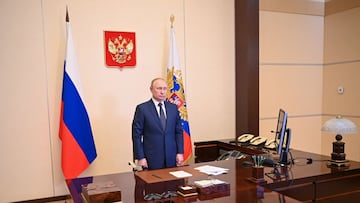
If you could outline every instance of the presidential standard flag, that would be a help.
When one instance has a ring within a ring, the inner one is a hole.
[[[168,88],[167,95],[168,101],[173,103],[177,105],[179,111],[183,129],[184,145],[184,163],[188,162],[192,156],[192,145],[191,141],[189,124],[188,119],[187,108],[185,97],[184,86],[182,80],[181,72],[177,50],[175,35],[174,31],[173,26],[171,26],[170,39],[169,62],[167,70],[167,82]]]
[[[94,160],[97,156],[97,155],[89,119],[86,108],[83,102],[83,96],[81,90],[81,86],[78,68],[69,20],[68,13],[66,13],[67,43],[66,46],[66,56],[64,64],[64,70],[62,94],[61,113],[59,135],[62,142],[62,169],[65,179],[70,179],[78,177]]]

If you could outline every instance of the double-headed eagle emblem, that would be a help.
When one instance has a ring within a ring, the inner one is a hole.
[[[111,54],[112,56],[112,60],[116,62],[121,64],[126,63],[126,62],[131,60],[131,53],[132,53],[134,48],[134,44],[132,40],[130,39],[126,39],[121,35],[116,38],[112,41],[109,37],[108,44],[108,50]]]
[[[126,66],[131,67],[136,66],[136,45],[135,32],[126,32],[108,31],[104,31],[104,35],[105,55],[106,65],[109,67],[116,67],[116,66],[121,68]]]

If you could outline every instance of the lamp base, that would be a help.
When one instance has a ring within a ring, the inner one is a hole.
[[[350,164],[349,160],[329,160],[327,164],[329,166],[335,166],[340,167],[345,166],[349,166]]]

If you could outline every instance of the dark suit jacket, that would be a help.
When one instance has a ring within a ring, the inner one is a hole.
[[[176,154],[178,153],[183,154],[183,131],[178,109],[176,105],[168,102],[164,102],[166,110],[166,115],[167,121],[165,130],[162,129],[161,123],[155,106],[152,100],[137,105],[132,125],[133,154],[135,159],[139,160],[143,158],[147,159],[149,169],[155,169],[169,167],[176,167]]]

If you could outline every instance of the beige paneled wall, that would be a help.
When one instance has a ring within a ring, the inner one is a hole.
[[[234,7],[233,1],[214,0],[210,1],[206,0],[198,0],[196,1],[185,1],[185,8],[186,12],[185,19],[186,70],[187,86],[189,87],[187,93],[189,105],[188,108],[190,112],[189,116],[191,133],[194,141],[209,140],[216,140],[224,138],[235,138],[235,62]]]
[[[0,202],[10,202],[16,200],[35,198],[52,194],[53,189],[52,174],[52,161],[51,138],[49,135],[49,128],[50,122],[48,118],[47,83],[44,44],[44,36],[42,24],[42,18],[41,1],[3,0],[0,4],[0,24],[1,28],[0,35],[1,52],[0,57],[0,91],[1,95],[0,104],[0,158],[1,168],[0,178],[1,182],[0,187]]]
[[[324,49],[324,62],[325,64],[349,62],[356,60],[358,61],[360,57],[360,40],[358,40],[360,31],[360,23],[357,21],[360,17],[360,8],[358,7],[352,9],[326,16],[325,19],[325,29],[324,38],[325,42]]]
[[[358,107],[360,103],[360,82],[359,78],[360,74],[360,42],[359,38],[360,34],[360,6],[349,10],[325,16],[325,31],[324,38],[325,42],[324,55],[324,62],[323,99],[323,113],[328,116],[323,116],[323,122],[340,114],[356,123],[359,129],[360,125],[360,108]],[[360,160],[360,150],[359,146],[360,140],[360,133],[353,135],[343,135],[343,139],[346,143],[345,150],[348,159]],[[322,135],[322,152],[329,155],[332,151],[332,145],[335,135],[327,134]],[[344,89],[344,93],[340,94],[336,91],[341,85]]]
[[[276,125],[279,108],[282,108],[287,111],[289,115],[288,122],[288,127],[292,129],[292,138],[291,147],[297,149],[321,153],[321,144],[320,129],[321,125],[322,73],[323,49],[323,17],[310,15],[294,14],[279,12],[261,11],[260,14],[260,135],[265,137],[274,138],[274,134],[270,133],[271,130],[276,130]]]
[[[82,176],[88,176],[127,171],[131,170],[127,163],[132,158],[131,135],[131,124],[135,105],[150,98],[149,83],[152,78],[165,75],[165,69],[167,65],[170,15],[174,13],[177,42],[184,79],[191,133],[193,141],[208,140],[235,137],[235,101],[234,14],[234,0],[200,0],[196,1],[176,0],[105,0],[69,0],[65,1],[51,0],[2,0],[0,8],[1,30],[0,90],[2,94],[0,121],[1,125],[0,136],[1,190],[0,202],[9,202],[68,194],[60,168],[60,143],[58,137],[58,130],[64,55],[65,51],[65,7],[68,6],[85,99],[92,126],[99,157]],[[359,125],[359,109],[355,105],[359,103],[358,83],[359,67],[359,8],[341,13],[336,13],[325,18],[320,16],[266,11],[260,11],[260,132],[262,136],[273,137],[270,131],[275,128],[278,109],[283,108],[289,112],[288,126],[293,130],[292,148],[329,154],[333,135],[321,135],[319,130],[324,120],[322,114],[347,113]],[[136,32],[137,46],[137,66],[133,68],[105,68],[103,30]],[[360,160],[358,144],[360,137],[344,137],[349,158]],[[345,93],[339,96],[333,90],[340,84],[345,86]],[[19,185],[27,190],[19,190]]]
[[[183,71],[191,134],[193,141],[235,137],[235,121],[234,34],[234,0],[213,0],[191,1],[167,0],[139,1],[127,0],[69,0],[65,1],[51,0],[37,0],[21,1],[5,0],[0,3],[1,28],[0,36],[1,44],[1,98],[0,131],[1,140],[0,144],[2,169],[0,174],[1,186],[0,202],[9,202],[55,196],[68,194],[60,167],[60,151],[61,145],[58,137],[59,117],[65,48],[65,8],[68,6],[85,101],[91,122],[97,149],[98,157],[82,176],[88,176],[127,171],[131,171],[128,161],[132,160],[131,125],[135,105],[151,98],[149,89],[150,81],[155,77],[164,76],[168,62],[168,51],[170,24],[169,18],[172,13],[175,17],[174,23],[180,60]],[[104,66],[104,49],[103,30],[136,32],[137,64],[135,68],[109,68]]]

